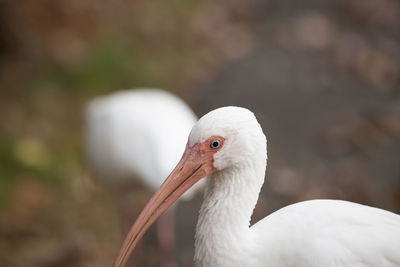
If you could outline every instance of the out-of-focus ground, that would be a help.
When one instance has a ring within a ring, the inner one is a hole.
[[[392,0],[291,1],[287,0],[251,1],[159,1],[29,0],[21,2],[0,1],[0,266],[110,266],[122,240],[112,190],[90,178],[84,159],[82,145],[82,114],[84,103],[92,97],[119,89],[138,87],[162,87],[186,99],[199,116],[213,108],[226,105],[238,105],[248,107],[256,113],[268,137],[269,160],[266,182],[253,219],[256,220],[285,205],[301,200],[316,198],[340,198],[400,212],[400,2]],[[201,198],[178,207],[178,257],[182,266],[191,266],[194,226]],[[150,248],[147,255],[150,267],[158,260]]]

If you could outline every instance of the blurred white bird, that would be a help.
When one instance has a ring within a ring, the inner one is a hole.
[[[164,179],[172,170],[177,163],[185,147],[188,135],[197,118],[190,108],[179,98],[165,91],[154,89],[134,89],[114,93],[96,98],[87,105],[85,121],[85,148],[88,162],[96,178],[100,179],[118,189],[123,213],[127,213],[126,209],[132,209],[132,203],[127,203],[125,194],[141,194],[136,190],[130,190],[128,184],[137,179],[153,192],[159,188]],[[164,217],[163,222],[158,224],[157,233],[164,258],[171,253],[174,242],[174,225],[173,220],[174,214],[173,212]],[[190,199],[201,186],[200,185],[185,194],[183,199]]]
[[[128,234],[113,266],[122,267],[131,251],[149,226],[183,193],[192,185],[208,175],[208,183],[203,203],[200,210],[195,239],[195,265],[203,267],[225,267],[238,266],[259,267],[263,266],[284,267],[368,266],[387,267],[400,266],[400,216],[387,211],[350,202],[337,200],[311,200],[288,206],[273,213],[250,227],[251,216],[264,180],[267,156],[266,138],[253,113],[246,109],[237,107],[224,107],[210,112],[201,118],[192,129],[186,149],[179,163],[145,207]]]

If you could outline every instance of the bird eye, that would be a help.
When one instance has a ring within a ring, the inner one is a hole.
[[[213,140],[210,144],[210,148],[215,149],[220,147],[221,143],[221,141],[217,139]]]

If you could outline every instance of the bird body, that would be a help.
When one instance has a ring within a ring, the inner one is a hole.
[[[156,191],[166,177],[171,171],[184,150],[187,137],[197,118],[190,108],[182,100],[170,93],[157,89],[136,89],[120,91],[104,96],[95,98],[88,104],[86,112],[86,135],[85,139],[87,158],[95,173],[99,178],[108,183],[125,183],[134,178],[140,179],[143,184],[152,191]],[[187,195],[192,195],[193,191]]]
[[[399,252],[400,244],[400,216],[387,211],[346,201],[336,200],[310,200],[288,206],[268,216],[250,228],[263,242],[264,250],[268,252],[268,257],[275,266],[400,266],[400,256]],[[265,240],[271,241],[266,244]]]
[[[228,227],[228,222],[222,227],[215,226],[207,232],[203,232],[204,226],[198,225],[196,240],[196,266],[283,266],[310,266],[400,266],[400,231],[399,226],[400,220],[398,215],[382,210],[350,202],[337,200],[311,200],[294,204],[283,208],[271,214],[250,227],[240,229]],[[198,237],[203,233],[207,233],[202,240]]]
[[[195,239],[195,265],[199,267],[211,266],[215,267],[234,266],[304,267],[347,266],[400,266],[400,216],[387,211],[345,201],[333,200],[310,200],[285,207],[273,213],[250,227],[250,219],[263,183],[267,157],[266,150],[266,138],[254,115],[247,109],[235,107],[225,107],[211,111],[200,119],[191,131],[185,153],[175,169],[145,207],[126,238],[114,266],[121,267],[134,246],[152,222],[187,189],[203,177],[208,177],[204,200],[200,210]]]

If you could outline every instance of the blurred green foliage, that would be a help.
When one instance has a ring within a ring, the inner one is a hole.
[[[128,88],[140,84],[148,86],[157,85],[159,81],[152,72],[143,59],[132,50],[127,48],[126,45],[117,43],[108,43],[104,44],[96,44],[89,52],[81,64],[71,67],[53,63],[47,64],[36,71],[39,73],[33,73],[27,82],[29,88],[35,91],[45,87],[49,84],[55,85],[60,89],[70,90],[83,95],[93,95],[121,88]]]

